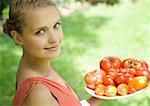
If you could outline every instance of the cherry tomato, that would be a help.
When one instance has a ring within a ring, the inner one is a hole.
[[[108,85],[107,87],[106,85],[105,95],[110,97],[115,96],[116,96],[117,92],[117,90],[116,86],[112,85]]]
[[[121,65],[121,61],[118,57],[112,56],[107,56],[109,57],[104,57],[100,62],[100,68],[107,72],[110,68],[118,68],[119,69]]]
[[[105,75],[107,76],[103,77],[103,81],[104,85],[115,85],[113,78],[109,75]]]
[[[119,84],[117,88],[118,94],[122,96],[127,94],[128,92],[128,85],[123,83],[124,84]]]
[[[125,80],[125,78],[124,74],[120,73],[117,73],[119,74],[115,77],[115,81],[118,85],[119,84],[127,82]]]
[[[105,92],[106,86],[102,84],[98,84],[100,85],[96,86],[95,90],[95,94],[100,95],[98,96],[103,96]]]

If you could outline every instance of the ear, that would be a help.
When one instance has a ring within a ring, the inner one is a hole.
[[[13,29],[10,33],[12,37],[14,42],[15,42],[16,45],[18,45],[22,46],[23,44],[22,36],[16,31],[14,30]]]

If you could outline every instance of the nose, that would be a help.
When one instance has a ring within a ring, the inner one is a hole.
[[[48,42],[50,43],[54,43],[58,42],[58,37],[57,33],[56,33],[53,31],[49,31],[48,36]]]

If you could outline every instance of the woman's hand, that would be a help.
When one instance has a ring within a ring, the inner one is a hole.
[[[91,106],[97,106],[98,104],[99,103],[103,101],[104,100],[94,97],[90,97],[87,101],[90,105]]]

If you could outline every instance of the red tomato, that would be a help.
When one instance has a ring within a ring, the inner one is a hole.
[[[128,92],[128,85],[126,84],[119,84],[117,88],[118,94],[122,96],[127,94]]]
[[[121,65],[121,60],[117,57],[111,56],[107,56],[109,57],[104,57],[100,62],[100,68],[104,70],[105,71],[107,71],[111,68],[118,68],[119,69]]]
[[[120,73],[117,73],[119,74],[115,77],[115,81],[118,85],[119,84],[127,82],[125,80],[125,78],[124,74]]]
[[[140,64],[136,59],[132,58],[128,58],[124,60],[123,60],[122,64],[122,68],[131,68],[140,67]]]
[[[116,68],[110,68],[110,70],[109,68],[107,72],[118,72],[116,73],[120,72],[120,69]]]
[[[86,85],[88,88],[95,89],[95,87],[99,84],[103,83],[102,77],[100,71],[99,70],[96,70],[89,72],[85,75],[84,80],[86,84]]]
[[[142,69],[140,69],[136,71],[135,75],[138,76],[146,76],[148,79],[148,76],[150,73],[146,68],[146,70]]]
[[[102,77],[106,76],[106,72],[103,70],[99,70],[99,72],[101,76]]]
[[[98,96],[103,96],[105,92],[106,86],[102,84],[98,84],[100,85],[96,86],[95,90],[95,94],[100,95]]]
[[[93,72],[89,72],[85,75],[84,80],[87,86],[88,87],[92,89],[95,89],[95,82],[97,78],[97,73],[96,72],[98,71],[91,71]]]
[[[115,85],[113,78],[109,75],[105,75],[107,76],[103,77],[103,81],[104,85]]]
[[[128,91],[129,94],[136,92],[136,90],[134,86],[129,86]]]
[[[139,63],[140,63],[142,68],[148,69],[148,65],[146,61],[139,61]]]
[[[128,68],[128,73],[132,75],[135,75],[136,74],[136,70],[133,68]]]
[[[109,74],[107,75],[110,75],[114,80],[117,75],[117,72],[115,71],[111,71],[107,73]]]
[[[150,72],[147,77],[150,82]]]
[[[98,85],[103,83],[103,82],[102,78],[97,78],[95,82],[95,86],[99,86]]]
[[[107,87],[106,85],[105,95],[110,97],[115,96],[116,96],[117,92],[117,88],[113,85],[108,85]]]
[[[89,72],[85,75],[84,80],[86,83],[87,84],[91,84],[95,82],[96,81],[96,77],[93,72]]]
[[[128,68],[122,68],[121,70],[120,68],[120,73],[127,73],[128,72]]]
[[[134,68],[125,68],[121,69],[120,73],[128,73],[134,75],[135,75],[136,71]]]
[[[149,64],[145,61],[141,61],[141,67],[145,68],[149,68],[148,65]]]
[[[130,74],[125,74],[125,80],[127,84],[132,80],[134,79],[134,76]]]

